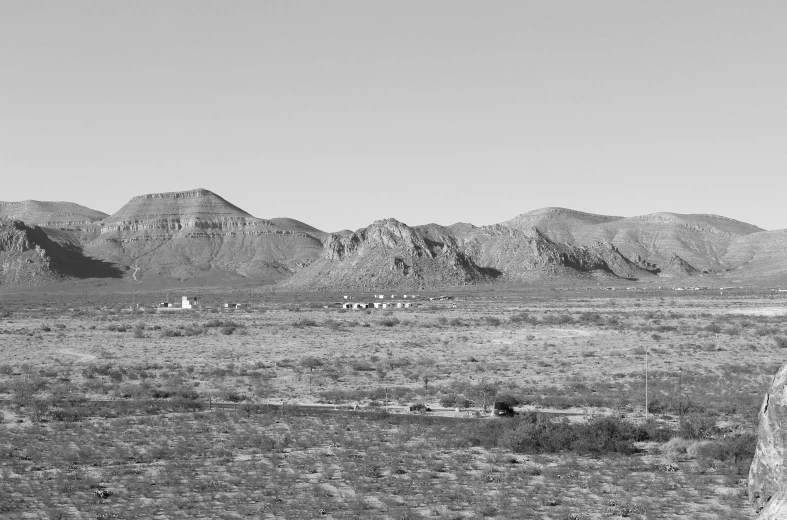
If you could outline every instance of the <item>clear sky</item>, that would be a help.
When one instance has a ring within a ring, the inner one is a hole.
[[[0,200],[67,200],[112,214],[136,194],[204,187],[259,217],[293,217],[328,231],[362,228],[378,218],[395,217],[409,224],[469,222],[479,225],[500,222],[535,208],[559,206],[596,213],[627,216],[663,211],[719,214],[771,229],[787,228],[787,29],[787,3],[780,1],[492,1],[265,1],[24,1],[0,5]]]

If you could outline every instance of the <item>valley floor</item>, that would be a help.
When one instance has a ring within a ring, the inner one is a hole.
[[[757,412],[769,380],[785,359],[787,299],[777,294],[714,296],[648,294],[614,295],[586,291],[538,292],[462,293],[445,302],[419,301],[415,309],[344,311],[332,305],[337,295],[252,295],[249,310],[229,313],[214,310],[161,312],[124,310],[117,295],[106,294],[87,302],[47,301],[45,296],[8,298],[0,311],[0,399],[0,472],[0,518],[244,518],[308,518],[319,516],[338,518],[598,518],[620,516],[636,518],[754,518],[746,499],[745,479],[752,454]],[[523,414],[511,419],[466,418],[488,405],[504,400]],[[406,407],[416,403],[448,410],[445,417],[380,412],[387,405]],[[324,403],[330,410],[258,409],[243,404],[264,403]],[[207,400],[239,404],[234,410],[204,410]],[[572,411],[571,420],[536,415],[536,410]],[[581,428],[603,428],[610,440],[598,443],[599,434]],[[644,417],[646,352],[648,421]],[[156,408],[133,404],[152,400],[163,403]],[[136,295],[137,301],[156,301],[157,295]],[[359,406],[357,413],[330,409]],[[215,303],[234,296],[214,295]]]

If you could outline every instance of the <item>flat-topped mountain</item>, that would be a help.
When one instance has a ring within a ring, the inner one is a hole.
[[[106,214],[71,202],[61,202],[28,200],[17,202],[0,202],[0,218],[25,222],[29,226],[38,226],[57,229],[87,231],[95,231],[97,227],[97,222],[106,217]]]
[[[91,255],[134,268],[136,279],[142,279],[149,274],[182,279],[219,274],[245,278],[254,278],[266,283],[282,280],[320,256],[322,249],[321,236],[326,235],[315,228],[291,219],[266,220],[257,218],[204,188],[186,191],[144,195],[133,198],[117,212],[100,221],[101,234],[84,245]]]
[[[153,231],[157,230],[176,231],[184,228],[221,229],[242,226],[249,222],[259,220],[215,194],[205,189],[196,189],[187,191],[141,195],[134,197],[118,211],[102,220],[102,234],[117,231]]]

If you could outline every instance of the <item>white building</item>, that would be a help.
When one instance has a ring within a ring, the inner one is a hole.
[[[182,309],[196,309],[198,306],[198,298],[195,296],[182,296]]]

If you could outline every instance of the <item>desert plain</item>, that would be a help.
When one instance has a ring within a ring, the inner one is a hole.
[[[769,381],[783,362],[787,338],[787,298],[781,293],[763,290],[733,291],[495,289],[417,294],[410,309],[341,310],[342,294],[201,290],[201,310],[156,309],[161,293],[6,291],[0,313],[0,518],[573,518],[755,518],[755,510],[747,503],[746,478],[756,442],[757,414]],[[517,413],[516,417],[490,417],[492,402],[507,402]],[[223,311],[222,302],[245,302],[242,310]],[[355,301],[371,301],[372,294],[352,293]]]

